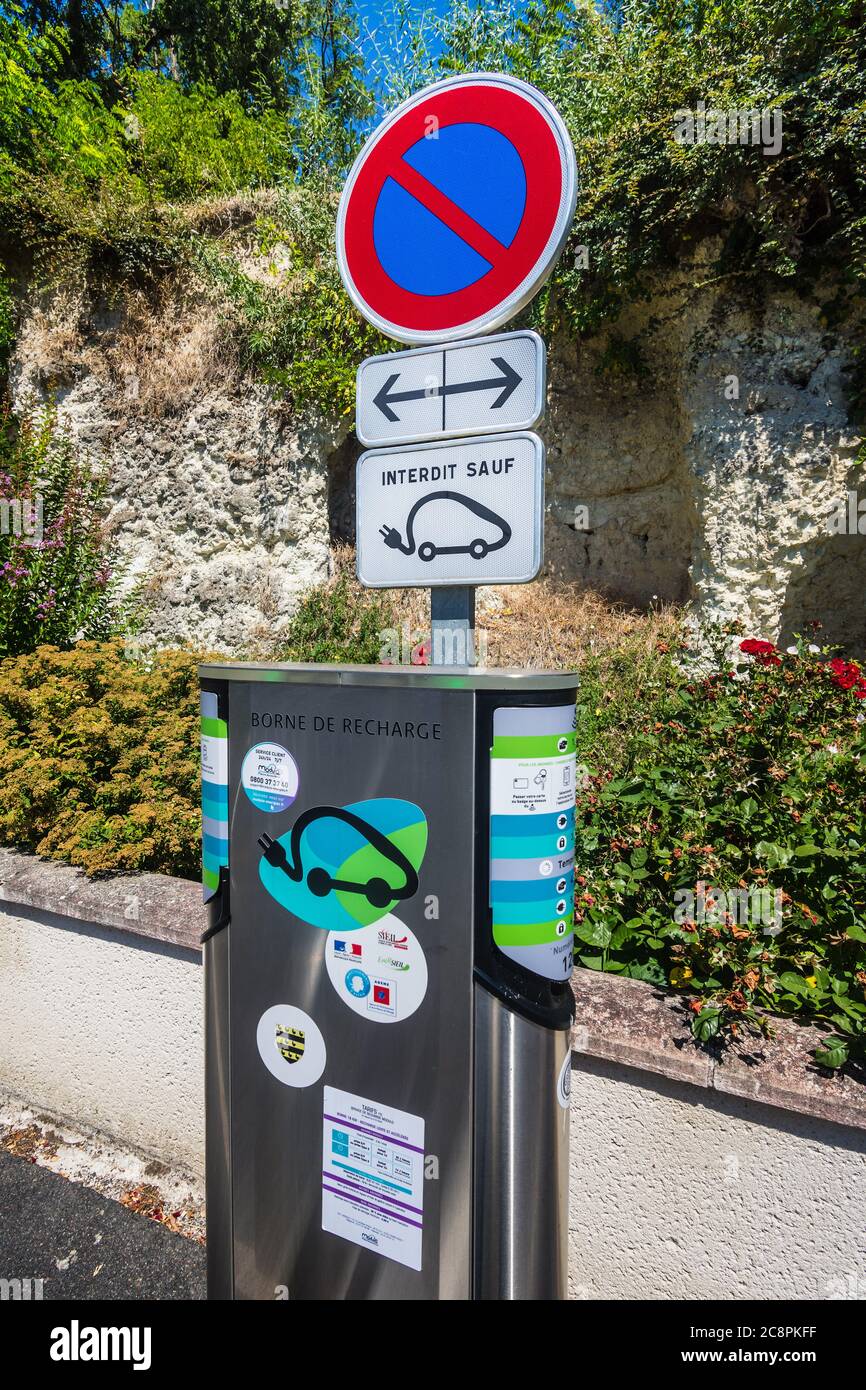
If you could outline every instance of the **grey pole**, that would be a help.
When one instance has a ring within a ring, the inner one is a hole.
[[[570,1030],[543,1027],[521,1016],[477,982],[474,987],[475,1010],[474,1185],[474,1264],[473,1297],[478,1300],[562,1300],[567,1299],[569,1112],[559,1097],[558,1083],[570,1054]]]
[[[474,665],[475,588],[466,586],[444,586],[431,588],[431,665]]]

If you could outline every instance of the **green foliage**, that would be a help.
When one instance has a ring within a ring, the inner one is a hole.
[[[378,593],[366,591],[344,572],[329,583],[314,587],[304,596],[286,634],[281,660],[340,663],[377,664],[381,656],[384,632],[396,627],[396,620],[386,598]]]
[[[95,81],[54,80],[64,49],[62,33],[33,38],[20,25],[0,18],[0,204],[10,233],[21,244],[35,248],[51,266],[63,263],[76,248],[103,270],[107,254],[121,271],[159,270],[185,254],[187,242],[183,218],[169,205],[272,184],[294,168],[285,117],[271,109],[252,114],[238,95],[195,86],[185,90],[163,75],[147,72],[129,74],[123,99],[107,106]]]
[[[200,859],[198,657],[189,651],[162,651],[145,662],[125,659],[121,643],[83,643],[67,653],[45,645],[30,654],[0,661],[0,777],[4,790],[0,816],[0,841],[78,865],[90,875],[146,869],[197,878]]]
[[[531,0],[526,9],[461,5],[443,22],[447,51],[443,66],[462,71],[477,65],[508,70],[540,87],[555,103],[569,126],[577,153],[580,189],[575,227],[550,292],[538,305],[551,327],[562,322],[573,332],[592,331],[627,302],[655,295],[675,276],[686,295],[719,282],[759,299],[771,276],[795,285],[813,282],[832,268],[857,289],[866,274],[866,174],[860,152],[866,137],[866,32],[862,0],[723,0],[631,0],[606,12],[587,0]],[[780,110],[784,139],[780,154],[766,154],[759,143],[679,143],[677,112],[696,111],[700,101],[710,110]],[[574,250],[588,247],[589,269],[576,268]],[[707,237],[718,238],[707,260]]]
[[[43,21],[32,30],[14,13],[0,13],[0,214],[14,244],[35,249],[47,272],[69,276],[71,263],[125,275],[157,272],[189,256],[189,223],[174,205],[295,180],[308,163],[345,165],[357,145],[356,120],[371,105],[351,45],[352,21],[339,5],[312,3],[283,11],[269,0],[257,0],[253,11],[230,0],[211,0],[194,8],[210,16],[215,30],[189,28],[188,65],[155,63],[139,54],[140,67],[122,66],[108,85],[100,62],[69,64],[74,36],[68,27]],[[172,24],[197,18],[185,1],[183,6],[159,5],[151,17],[170,38]],[[266,82],[257,44],[243,40],[249,27],[275,55],[276,66]],[[225,44],[234,45],[235,64],[225,62]],[[285,25],[292,27],[292,45],[282,48]],[[209,41],[216,45],[205,62]]]
[[[588,773],[578,799],[576,917],[579,960],[586,965],[684,989],[694,995],[692,1032],[701,1041],[766,1028],[757,1008],[831,1025],[843,1042],[826,1046],[825,1066],[866,1041],[866,678],[857,667],[800,642],[793,653],[779,653],[770,644],[747,642],[732,664],[724,657],[729,638],[717,633],[713,644],[716,673],[688,678],[674,663],[674,652],[639,668],[624,653],[583,673],[578,713],[579,749]]]
[[[196,84],[185,90],[155,73],[140,73],[130,78],[128,98],[114,109],[127,168],[155,198],[178,202],[272,185],[287,174],[292,168],[285,116],[270,108],[252,114],[236,92],[220,93],[205,84]]]
[[[65,647],[83,637],[104,638],[129,624],[129,607],[118,598],[114,550],[103,528],[105,476],[79,455],[69,435],[58,427],[51,412],[17,422],[7,413],[0,417],[0,657],[26,652],[45,642]]]
[[[91,266],[137,276],[190,257],[224,293],[245,362],[300,405],[348,410],[357,354],[379,345],[344,295],[333,261],[334,193],[372,116],[373,93],[388,105],[445,71],[508,70],[538,85],[564,113],[577,151],[580,191],[574,231],[555,275],[528,315],[537,326],[577,334],[595,332],[629,303],[652,300],[657,309],[648,331],[708,287],[759,308],[772,283],[811,290],[826,279],[824,314],[828,327],[848,320],[866,274],[866,169],[860,156],[866,134],[866,30],[862,0],[637,0],[601,9],[589,0],[457,1],[441,19],[396,0],[393,21],[398,56],[374,58],[366,86],[359,64],[355,22],[347,5],[315,0],[282,9],[268,0],[164,0],[146,15],[129,5],[118,10],[48,0],[25,7],[25,20],[0,15],[0,208],[14,240],[37,246],[45,263],[84,258]],[[284,187],[280,216],[297,272],[286,287],[270,290],[245,275],[226,247],[200,248],[179,205],[273,183]],[[759,143],[680,143],[681,117],[703,103],[708,110],[777,111],[782,115],[783,149],[768,155]],[[623,340],[611,345],[610,367],[625,369],[643,359],[640,344]]]
[[[305,101],[309,79],[309,59],[313,57],[329,99],[348,120],[352,118],[353,79],[360,65],[356,44],[356,24],[351,7],[338,0],[158,0],[115,0],[109,5],[100,0],[25,0],[5,8],[7,15],[20,18],[24,27],[40,37],[62,34],[64,48],[54,73],[60,79],[94,81],[109,106],[123,96],[131,72],[161,73],[186,89],[199,85],[222,95],[234,92],[249,107],[290,111]]]
[[[115,66],[117,56],[112,50],[112,30],[109,26],[114,16],[101,0],[19,0],[19,4],[3,7],[15,15],[20,16],[25,26],[40,36],[61,30],[65,37],[64,48],[57,69],[57,75],[62,78],[92,77],[100,68],[109,70]]]
[[[286,105],[288,98],[286,64],[287,56],[292,54],[298,38],[297,14],[305,8],[295,2],[278,4],[273,0],[160,0],[152,16],[153,43],[169,50],[188,84],[202,83],[221,93],[230,92],[253,96],[263,104]]]
[[[356,363],[366,356],[387,350],[388,343],[355,312],[339,279],[331,233],[336,194],[324,183],[318,189],[300,188],[287,190],[281,195],[277,220],[260,226],[263,244],[275,239],[287,245],[292,259],[291,290],[261,283],[243,272],[233,257],[202,237],[197,244],[197,268],[219,291],[230,331],[238,343],[242,365],[282,391],[298,410],[311,405],[347,414],[354,410]]]

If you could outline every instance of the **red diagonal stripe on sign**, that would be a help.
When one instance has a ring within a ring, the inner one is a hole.
[[[391,176],[401,187],[448,227],[492,266],[498,263],[506,247],[489,233],[457,204],[436,188],[433,184],[402,159],[391,171]]]

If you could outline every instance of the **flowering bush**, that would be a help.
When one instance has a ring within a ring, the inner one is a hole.
[[[77,454],[69,435],[58,427],[53,413],[16,420],[8,412],[0,417],[0,657],[30,651],[42,642],[67,647],[79,638],[104,638],[129,622],[129,610],[118,599],[114,554],[102,523],[105,477]]]
[[[578,727],[586,774],[578,802],[576,927],[579,961],[589,966],[673,986],[691,994],[692,1034],[701,1042],[730,1039],[745,1031],[767,1031],[764,1010],[819,1022],[834,1030],[818,1057],[825,1065],[840,1066],[852,1050],[862,1051],[866,1029],[866,705],[866,677],[856,662],[835,657],[801,641],[784,653],[767,641],[748,638],[739,643],[733,664],[726,657],[730,634],[712,634],[715,673],[689,680],[672,660],[643,681],[640,673],[624,673],[633,693],[611,685],[612,673],[589,672],[581,694]]]

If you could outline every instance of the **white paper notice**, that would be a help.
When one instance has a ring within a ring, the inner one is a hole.
[[[337,1089],[324,1086],[322,1229],[418,1271],[422,1266],[424,1119]]]

